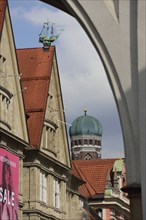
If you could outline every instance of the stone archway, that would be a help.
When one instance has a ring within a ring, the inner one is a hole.
[[[127,182],[128,186],[127,189],[131,196],[131,219],[142,219],[141,214],[141,206],[140,208],[141,195],[140,191],[142,190],[143,219],[146,219],[146,212],[145,208],[146,202],[146,174],[146,163],[145,159],[146,155],[146,94],[146,38],[146,2],[141,0],[129,1],[131,0],[123,1],[107,0],[97,1],[89,1],[85,0],[79,1],[75,0],[73,1],[63,0],[59,1],[47,0],[43,0],[71,14],[78,20],[86,32],[100,56],[106,71],[116,102],[121,122],[124,140],[124,145],[126,158],[127,176]]]

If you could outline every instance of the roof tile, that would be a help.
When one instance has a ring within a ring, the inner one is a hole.
[[[21,79],[23,91],[24,101],[26,113],[30,116],[29,117],[27,121],[30,140],[30,144],[35,147],[39,148],[40,146],[41,137],[43,125],[43,122],[45,114],[46,104],[48,95],[49,85],[51,74],[51,72],[55,47],[51,46],[48,51],[44,51],[43,48],[35,48],[17,49],[17,52],[19,68],[21,75]]]
[[[6,6],[7,2],[6,0],[0,0],[0,34],[1,36],[3,25],[4,19]]]
[[[72,161],[73,167],[72,165],[73,170],[73,174],[77,176],[86,182],[86,183],[82,185],[79,187],[79,191],[83,196],[90,197],[94,196],[96,194],[104,193],[106,184],[106,180],[108,172],[109,170],[110,172],[113,167],[114,163],[116,159],[100,159],[96,160],[74,160]]]

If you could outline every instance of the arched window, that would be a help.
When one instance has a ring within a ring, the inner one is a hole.
[[[84,143],[86,146],[87,142],[87,139],[84,139]]]
[[[96,141],[95,139],[95,145],[99,144],[98,143],[97,139]]]
[[[91,138],[89,141],[90,146],[91,145],[93,145],[93,142]]]
[[[92,158],[93,157],[89,154],[88,153],[85,157],[85,160],[91,160]]]
[[[75,145],[77,145],[77,141],[75,139],[74,144]]]
[[[101,146],[101,141],[99,139],[98,144],[98,146]]]
[[[79,139],[78,144],[81,145],[81,140],[80,141]]]

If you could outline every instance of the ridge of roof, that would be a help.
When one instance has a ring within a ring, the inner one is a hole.
[[[24,48],[17,48],[17,50],[26,50],[39,49],[43,49],[44,50],[43,47],[31,47],[27,48],[28,47]],[[53,48],[54,48],[56,47],[51,45],[49,48]],[[43,51],[45,52],[49,52],[49,50],[50,49]]]
[[[86,165],[91,166],[99,164],[110,163],[115,161],[119,159],[120,158],[103,158],[105,159],[101,159],[87,160],[72,160],[72,162],[77,164],[81,166],[85,166],[85,164],[88,164]]]
[[[84,176],[84,174],[78,166],[78,170],[81,176],[81,178],[82,176],[85,182],[86,182],[85,185],[86,188],[89,193],[90,197],[96,194],[96,191],[89,181],[87,179],[85,174]]]
[[[18,63],[21,75],[22,91],[23,91],[25,111],[29,116],[27,120],[30,142],[31,146],[38,148],[40,147],[41,136],[43,127],[43,122],[44,120],[47,101],[50,80],[54,54],[55,52],[55,47],[51,46],[48,51],[44,51],[43,48],[25,48],[17,49],[17,51]]]
[[[3,26],[5,15],[6,8],[7,2],[7,0],[1,0],[0,3],[0,37],[1,39],[1,35],[3,27]]]
[[[88,192],[90,192],[91,197],[95,195],[96,194],[104,193],[106,182],[107,172],[113,168],[114,162],[118,159],[114,158],[109,158],[111,159],[106,159],[88,160],[75,160],[71,162],[74,164],[74,169],[76,166],[78,172],[78,176],[79,174],[81,179],[82,177],[85,182],[86,180],[86,184],[80,186],[79,191],[82,195],[87,197],[87,189],[85,189],[85,187],[87,188],[88,186]],[[95,192],[93,195],[93,191]]]
[[[82,172],[77,164],[73,163],[74,164],[74,168],[75,168],[80,178],[84,181],[85,181],[84,187],[85,187],[90,196],[94,196],[92,195],[96,194],[96,192],[89,182],[87,180],[85,176]]]

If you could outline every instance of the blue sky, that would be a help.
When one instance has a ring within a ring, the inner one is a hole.
[[[76,117],[84,114],[84,107],[88,110],[87,114],[96,117],[101,123],[103,127],[102,148],[102,158],[115,157],[121,157],[124,155],[123,150],[123,142],[119,118],[115,103],[104,69],[99,57],[83,29],[81,27],[75,19],[67,14],[49,5],[36,0],[8,0],[11,16],[16,46],[18,48],[40,47],[42,46],[38,41],[38,36],[42,29],[43,22],[49,21],[55,23],[58,31],[63,28],[63,32],[55,43],[60,77],[67,123],[71,124]]]

